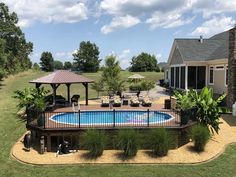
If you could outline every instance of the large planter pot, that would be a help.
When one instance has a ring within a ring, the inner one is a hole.
[[[187,109],[189,110],[181,110],[181,125],[186,125],[189,121],[191,119],[192,113],[191,114],[192,109]]]
[[[41,114],[40,112],[37,119],[37,123],[39,127],[44,126],[45,120],[45,116],[43,112]]]
[[[198,109],[196,108],[192,108],[191,111],[191,120],[193,121],[197,121],[197,113]]]

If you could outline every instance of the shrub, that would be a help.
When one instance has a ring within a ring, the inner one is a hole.
[[[95,130],[89,130],[85,133],[84,142],[84,146],[88,151],[89,149],[89,155],[94,158],[95,158],[102,155],[105,147],[106,141],[106,137],[104,132],[103,131]]]
[[[138,148],[138,135],[136,131],[132,130],[120,130],[118,134],[118,147],[119,147],[124,151],[124,155],[128,157],[135,156],[137,154]]]
[[[163,156],[167,155],[169,148],[170,140],[169,135],[166,129],[162,128],[158,129],[155,129],[150,132],[150,144],[153,151],[153,154],[156,156]]]
[[[177,101],[178,105],[183,111],[191,108],[196,108],[196,113],[195,113],[197,121],[202,124],[210,127],[211,132],[214,133],[214,132],[218,133],[219,129],[220,120],[219,120],[221,113],[223,113],[227,111],[227,110],[220,107],[220,103],[223,101],[226,96],[225,94],[221,95],[219,98],[215,99],[213,97],[213,92],[212,88],[210,88],[204,87],[199,93],[195,90],[190,90],[189,92],[181,93],[175,92],[175,96],[177,97]]]
[[[210,132],[207,126],[203,125],[199,125],[201,124],[198,125],[194,127],[193,126],[192,133],[192,138],[194,142],[194,149],[198,152],[204,151],[205,146],[208,141],[210,138]]]

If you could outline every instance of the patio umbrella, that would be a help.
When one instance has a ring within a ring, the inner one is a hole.
[[[135,74],[128,77],[128,80],[129,78],[132,82],[136,83],[142,79],[145,78],[145,77],[139,74]]]
[[[145,78],[145,77],[139,74],[135,74],[128,77],[130,79],[134,79],[135,81],[135,79],[139,80]]]

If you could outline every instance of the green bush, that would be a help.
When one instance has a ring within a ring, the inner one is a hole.
[[[122,149],[124,151],[124,155],[128,157],[135,156],[137,153],[139,144],[138,143],[139,140],[137,132],[131,129],[129,130],[120,130],[118,134],[118,147]]]
[[[94,158],[95,158],[102,155],[106,144],[106,137],[104,131],[94,130],[89,130],[85,133],[84,142],[84,146],[88,151],[89,149],[89,155]]]
[[[177,99],[177,103],[179,108],[183,111],[194,108],[196,108],[197,109],[193,112],[196,117],[191,116],[198,121],[200,123],[209,127],[212,133],[216,132],[217,134],[219,130],[219,128],[220,120],[219,120],[221,113],[225,113],[227,110],[223,108],[220,107],[220,103],[225,99],[226,95],[224,94],[219,97],[216,99],[213,98],[213,92],[212,88],[210,88],[204,87],[199,93],[195,90],[191,90],[187,92],[180,93],[175,91],[175,95]]]
[[[201,124],[198,125],[194,127],[193,126],[192,133],[192,138],[194,142],[194,149],[198,152],[204,151],[205,146],[208,141],[210,138],[210,132],[207,126],[203,125],[199,125]]]
[[[153,154],[156,156],[163,156],[167,155],[169,149],[170,141],[169,135],[166,129],[162,128],[158,129],[155,129],[150,132],[150,142],[149,142],[151,147],[153,151]]]

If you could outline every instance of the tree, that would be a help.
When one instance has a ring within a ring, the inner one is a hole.
[[[98,80],[100,81],[94,83],[91,85],[92,89],[96,91],[97,92],[97,96],[99,99],[99,94],[102,90],[103,92],[104,86],[104,82],[102,80]]]
[[[1,39],[0,40],[0,80],[2,80],[2,79],[5,75],[6,74],[4,66],[7,60],[7,56],[6,55],[4,52],[5,48],[5,40]]]
[[[68,61],[64,62],[64,69],[66,70],[70,70],[72,67],[72,63]]]
[[[85,72],[97,72],[99,68],[99,65],[101,61],[99,58],[99,53],[100,55],[99,49],[96,45],[95,43],[91,43],[90,41],[84,42],[86,41],[82,41],[80,44],[80,47],[78,51],[77,49],[77,52],[73,54],[74,59],[78,67],[77,71],[78,70]]]
[[[40,61],[41,69],[44,71],[49,72],[54,70],[54,62],[53,64],[54,60],[53,57],[51,53],[52,52],[43,52],[41,55]]]
[[[153,55],[151,55],[147,53],[142,52],[142,53],[137,56],[138,57],[134,56],[132,59],[131,64],[130,71],[135,72],[141,72],[152,71],[156,71],[157,67],[157,60],[155,56]]]
[[[102,79],[106,86],[106,91],[107,89],[108,93],[116,94],[117,92],[121,92],[125,89],[124,82],[120,77],[120,73],[121,69],[119,65],[119,62],[117,61],[115,56],[108,56],[105,60],[105,64],[103,68],[102,77]]]
[[[38,71],[40,70],[40,65],[39,67],[38,63],[34,63],[33,66],[33,70]]]
[[[53,63],[54,65],[54,69],[59,70],[63,69],[63,67],[64,67],[62,62],[57,60],[56,59]]]
[[[5,73],[8,74],[14,73],[25,70],[31,68],[32,64],[29,59],[29,55],[32,51],[34,45],[30,42],[26,42],[26,40],[24,34],[21,30],[19,26],[17,25],[18,21],[18,18],[16,12],[10,13],[8,8],[4,3],[0,3],[0,38],[2,41],[3,39],[5,44],[4,55],[6,59],[0,70],[4,70]]]

